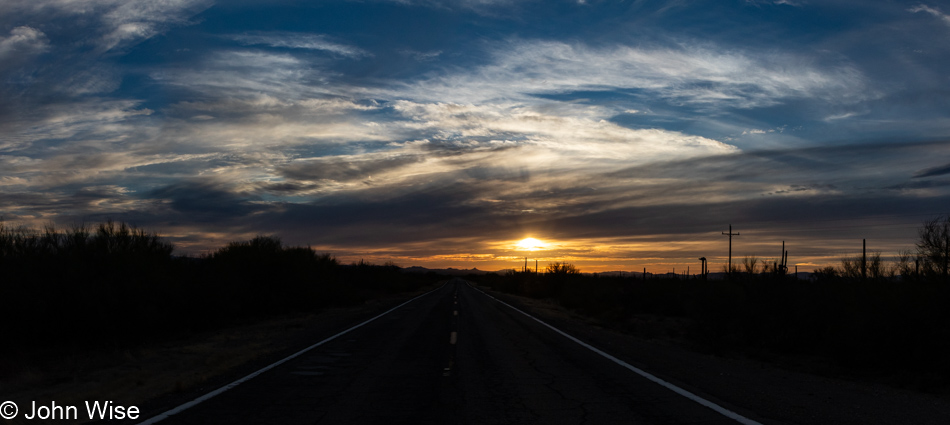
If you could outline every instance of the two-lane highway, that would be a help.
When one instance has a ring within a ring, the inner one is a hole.
[[[160,424],[392,424],[396,423],[431,424],[493,424],[526,423],[552,424],[613,423],[638,424],[723,424],[756,423],[743,417],[733,418],[649,379],[580,343],[459,280],[454,280],[437,289],[214,396],[204,398],[161,419]]]

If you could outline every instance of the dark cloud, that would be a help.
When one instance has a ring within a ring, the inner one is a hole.
[[[726,155],[659,162],[629,168],[609,174],[610,177],[624,178],[673,177],[693,180],[697,185],[709,181],[779,181],[790,185],[788,190],[821,189],[842,189],[842,185],[831,181],[861,180],[873,184],[878,180],[890,184],[895,179],[903,179],[910,172],[911,162],[950,150],[950,142],[932,142],[910,143],[889,143],[838,145],[802,148],[763,150],[757,150]],[[937,167],[916,173],[914,177],[930,176],[931,170],[941,171],[944,167]],[[825,179],[830,181],[820,182],[807,182],[812,179]]]
[[[938,166],[922,170],[916,173],[913,177],[916,178],[930,177],[939,176],[943,175],[950,174],[950,164]]]
[[[382,173],[403,167],[407,165],[424,161],[426,157],[419,155],[399,155],[401,156],[373,159],[367,159],[348,161],[340,158],[318,159],[296,162],[281,168],[278,172],[287,178],[301,180],[328,180],[343,181],[363,179],[370,177],[373,173]]]
[[[488,236],[497,236],[512,228],[518,218],[506,216],[485,205],[471,205],[470,194],[461,184],[410,192],[397,196],[382,198],[356,198],[341,196],[328,197],[317,202],[304,204],[283,204],[280,208],[238,221],[249,224],[246,220],[252,220],[255,227],[283,235],[297,243],[358,246],[392,247],[420,242],[475,235]]]
[[[898,184],[888,187],[889,189],[900,190],[929,189],[937,189],[950,186],[950,181],[944,180],[915,180]]]
[[[286,182],[282,183],[272,183],[261,185],[261,189],[267,192],[278,194],[292,194],[308,190],[318,188],[314,185],[307,185],[294,182]]]
[[[834,185],[830,184],[819,184],[815,183],[813,184],[794,184],[790,185],[787,189],[778,190],[768,194],[781,194],[798,192],[817,191],[825,191],[834,190],[838,188]]]
[[[173,210],[194,221],[204,221],[217,220],[232,221],[237,218],[266,209],[266,207],[259,204],[252,203],[253,198],[231,191],[228,186],[220,182],[206,181],[182,181],[155,190],[148,194],[150,198],[170,201],[170,205]]]

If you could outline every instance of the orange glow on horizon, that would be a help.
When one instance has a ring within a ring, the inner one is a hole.
[[[331,246],[316,247],[316,251],[336,253],[344,264],[363,260],[378,264],[392,261],[403,267],[418,266],[437,269],[443,268],[468,269],[476,268],[483,271],[520,270],[524,265],[526,256],[531,267],[537,260],[539,270],[554,262],[571,263],[583,273],[618,272],[666,274],[671,273],[696,275],[702,267],[698,257],[706,257],[709,272],[719,273],[725,270],[728,259],[728,241],[723,239],[719,233],[711,233],[688,238],[677,235],[561,239],[541,238],[522,234],[522,239],[479,239],[443,240],[406,246],[390,246],[382,248],[367,246],[355,250]],[[827,243],[817,251],[810,240],[786,240],[785,248],[791,251],[789,262],[790,271],[811,272],[817,268],[840,265],[840,259],[861,249],[860,239],[857,244],[847,240],[836,244]],[[774,262],[783,240],[775,238],[753,238],[751,234],[743,240],[733,242],[732,263],[740,268],[745,257],[755,256],[759,267]],[[887,261],[893,261],[894,253],[915,241],[909,238],[878,245]]]

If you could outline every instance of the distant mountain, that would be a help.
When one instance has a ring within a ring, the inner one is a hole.
[[[464,276],[472,274],[480,275],[490,273],[492,271],[484,271],[476,268],[470,269],[459,269],[453,268],[437,269],[433,269],[417,266],[412,266],[400,269],[404,272],[411,273],[424,273],[433,272],[439,274],[457,276]]]

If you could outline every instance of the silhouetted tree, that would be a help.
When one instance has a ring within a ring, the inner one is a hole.
[[[900,275],[902,279],[906,279],[917,278],[917,271],[915,266],[917,262],[918,258],[916,254],[909,250],[899,250],[897,258],[897,263],[895,267],[895,272]]]
[[[861,278],[862,276],[861,264],[862,260],[860,257],[845,257],[840,260],[841,266],[838,275],[848,278],[857,279]]]
[[[730,276],[733,276],[740,272],[740,265],[738,264],[733,264],[731,265],[732,269],[730,271],[729,266],[730,265],[724,264],[723,265],[721,269],[721,272]]]
[[[580,273],[579,269],[576,268],[573,264],[567,263],[556,262],[548,265],[545,271],[545,273],[553,275],[575,275]]]
[[[938,217],[925,222],[918,230],[919,239],[916,245],[919,258],[922,262],[921,267],[921,273],[930,278],[941,278],[947,281],[950,270],[950,215],[942,217]]]
[[[813,278],[817,281],[825,281],[832,280],[838,277],[838,271],[835,267],[831,266],[827,266],[825,267],[813,270]]]
[[[872,279],[888,279],[894,277],[897,268],[889,267],[881,257],[881,252],[873,252],[867,256],[866,267],[866,277]],[[865,275],[862,271],[862,259],[859,255],[855,257],[846,257],[841,259],[841,268],[838,274],[843,277],[851,279],[862,279]]]
[[[752,275],[756,274],[757,270],[758,258],[754,256],[747,256],[743,258],[742,263],[744,269],[746,273]]]

